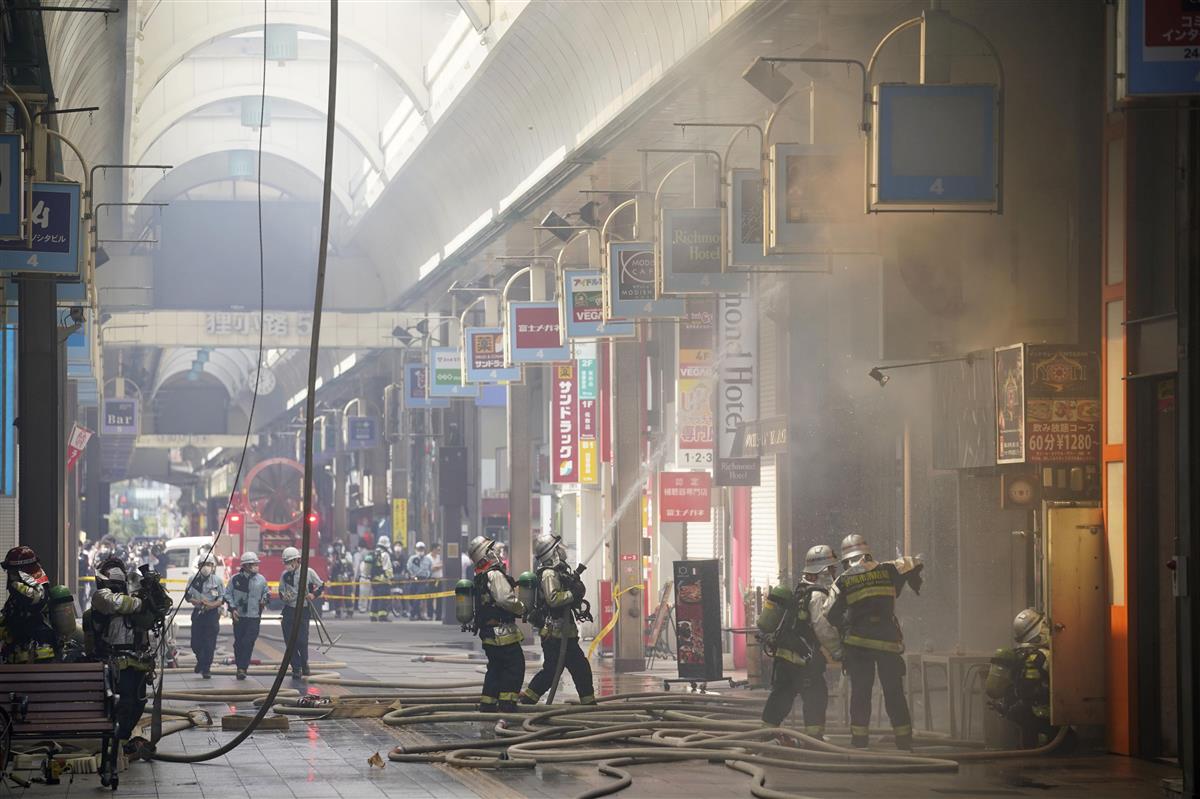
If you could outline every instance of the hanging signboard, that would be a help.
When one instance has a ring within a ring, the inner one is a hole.
[[[563,299],[562,318],[567,339],[611,337],[630,337],[637,333],[632,321],[605,320],[603,310],[603,273],[597,270],[569,269],[563,271]]]
[[[1145,96],[1183,96],[1200,94],[1200,4],[1192,0],[1125,0],[1121,5],[1123,13],[1118,21],[1118,42],[1123,42],[1123,47],[1118,47],[1117,80],[1118,98]]]
[[[673,561],[678,674],[680,678],[713,681],[721,679],[723,670],[721,615],[721,562],[714,560]]]
[[[730,174],[730,197],[728,205],[730,211],[729,234],[730,240],[728,260],[729,268],[734,270],[745,269],[770,272],[829,273],[832,268],[832,257],[825,253],[765,254],[762,181],[760,171],[755,169],[733,169]]]
[[[100,433],[108,435],[138,435],[138,403],[136,399],[127,399],[105,398],[103,405],[103,414]]]
[[[1000,164],[1000,95],[996,86],[972,84],[880,84],[875,87],[875,117],[872,134],[871,210],[999,211],[1001,195]]]
[[[655,261],[653,244],[645,243],[620,242],[610,244],[607,274],[605,318],[610,320],[648,318],[681,318],[686,312],[682,299],[655,298]]]
[[[409,409],[448,408],[450,404],[448,399],[431,399],[428,395],[428,367],[423,363],[410,363],[405,365],[404,406]]]
[[[0,134],[0,238],[14,238],[22,235],[22,212],[25,181],[23,156],[24,152],[23,136],[18,133]]]
[[[24,239],[0,241],[0,272],[48,274],[79,278],[80,272],[81,221],[80,210],[80,185],[75,183],[40,183],[34,183],[32,216],[33,243],[31,248],[26,248]]]
[[[715,350],[716,320],[716,305],[714,301],[688,300],[688,316],[679,322],[677,359],[678,369],[676,404],[677,462],[684,466],[711,468],[714,460],[714,402],[716,390]]]
[[[379,443],[379,420],[372,416],[346,416],[344,422],[345,449],[353,451],[369,450],[377,447]]]
[[[456,347],[431,347],[430,351],[430,382],[427,390],[430,397],[476,397],[478,393],[478,384],[463,384],[462,351]]]
[[[569,346],[563,343],[560,330],[559,308],[556,302],[532,301],[528,302],[509,302],[507,313],[507,356],[509,364],[532,363],[545,363],[570,360]]]
[[[93,434],[93,431],[74,422],[68,440],[66,470],[71,471],[89,442]]]
[[[1099,464],[1101,447],[1100,367],[1097,353],[1066,346],[1029,344],[1025,352],[1026,451],[1027,461],[1036,464]]]
[[[717,347],[719,354],[717,365],[716,460],[714,467],[715,484],[723,486],[759,486],[759,458],[739,456],[735,449],[739,428],[746,423],[756,420],[758,415],[757,324],[756,309],[750,293],[720,297],[717,308]]]
[[[878,248],[873,220],[862,214],[861,199],[856,203],[853,194],[836,189],[845,183],[838,171],[838,152],[829,148],[797,143],[782,143],[771,146],[769,156],[769,225],[767,238],[773,253],[815,256],[835,254],[874,253]]]
[[[660,472],[658,476],[659,496],[659,521],[664,522],[707,522],[711,520],[712,486],[711,475],[705,471],[686,471],[684,472]]]
[[[1024,383],[1024,345],[995,348],[997,423],[997,463],[1025,463],[1025,452]]]
[[[747,276],[723,272],[722,210],[718,208],[682,208],[662,210],[661,253],[661,293],[669,294],[739,292],[747,289]]]
[[[551,385],[551,400],[550,429],[552,457],[551,483],[579,483],[579,463],[578,452],[579,432],[576,363],[554,364],[553,371],[554,379]]]
[[[579,443],[578,449],[579,465],[579,483],[584,484],[598,484],[599,452],[598,442],[599,428],[599,410],[598,401],[599,365],[596,343],[578,343],[576,348]]]
[[[506,367],[505,362],[503,330],[499,327],[477,327],[464,330],[464,368],[463,383],[497,383],[520,382],[522,375],[520,367]]]

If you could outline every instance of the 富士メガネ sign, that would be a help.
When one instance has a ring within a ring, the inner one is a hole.
[[[559,310],[556,302],[508,302],[507,329],[508,361],[514,364],[565,361],[570,359],[569,347],[561,340]]]

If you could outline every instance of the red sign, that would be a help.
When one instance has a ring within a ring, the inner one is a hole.
[[[711,475],[707,472],[690,471],[686,472],[661,472],[658,477],[659,489],[659,518],[661,522],[707,522],[711,520]]]
[[[552,384],[551,417],[552,483],[579,483],[579,425],[577,401],[576,363],[571,363],[553,365],[554,380]]]
[[[557,306],[549,307],[521,307],[516,310],[513,337],[514,349],[540,349],[557,348],[561,346],[559,326],[560,321]]]
[[[89,442],[93,434],[92,430],[74,423],[68,439],[67,458],[66,468],[69,473],[71,471]]]

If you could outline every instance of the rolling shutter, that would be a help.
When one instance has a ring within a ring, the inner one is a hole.
[[[764,456],[762,460],[760,485],[751,489],[751,526],[750,579],[753,586],[767,587],[777,583],[779,574],[778,552],[776,474],[775,456]]]

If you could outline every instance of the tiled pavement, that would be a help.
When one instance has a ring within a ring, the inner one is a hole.
[[[118,795],[130,799],[169,797],[183,799],[288,799],[292,797],[423,799],[429,797],[507,799],[526,797],[563,799],[608,782],[591,764],[563,764],[530,771],[494,773],[432,765],[388,763],[387,752],[400,742],[480,738],[479,724],[461,724],[393,729],[372,718],[292,722],[290,732],[258,732],[227,756],[200,764],[135,763],[122,773]],[[1179,774],[1176,768],[1109,756],[1045,758],[966,766],[954,775],[827,774],[769,769],[767,786],[812,797],[889,797],[1001,797],[1046,796],[1064,799],[1099,799],[1160,796],[1159,779]],[[748,777],[716,764],[688,763],[632,767],[633,785],[617,796],[663,799],[750,795]],[[415,662],[411,656],[334,649],[328,658],[348,661],[341,671],[345,678],[454,680],[480,678],[475,665]],[[343,641],[397,648],[444,647],[449,655],[467,638],[454,628],[428,623],[397,622],[386,626],[356,621],[329,623],[333,635],[344,634]],[[207,752],[234,736],[217,727],[168,735],[159,745],[163,751]],[[72,783],[23,789],[12,786],[0,787],[0,796],[58,797],[98,795],[98,777],[83,774]],[[227,675],[204,681],[190,675],[169,675],[167,688],[247,687]],[[597,670],[602,694],[618,683],[622,690],[657,687],[655,679],[622,677],[617,682],[602,663]],[[264,638],[256,654],[265,659],[276,659],[283,645]],[[383,770],[369,766],[366,759],[378,751],[387,764]],[[231,710],[227,704],[204,705],[216,716]],[[277,627],[264,621],[264,635],[278,637]],[[564,678],[564,694],[572,696],[570,681]],[[250,678],[265,686],[269,678]],[[314,662],[328,657],[313,652]],[[321,688],[328,694],[347,691]]]

